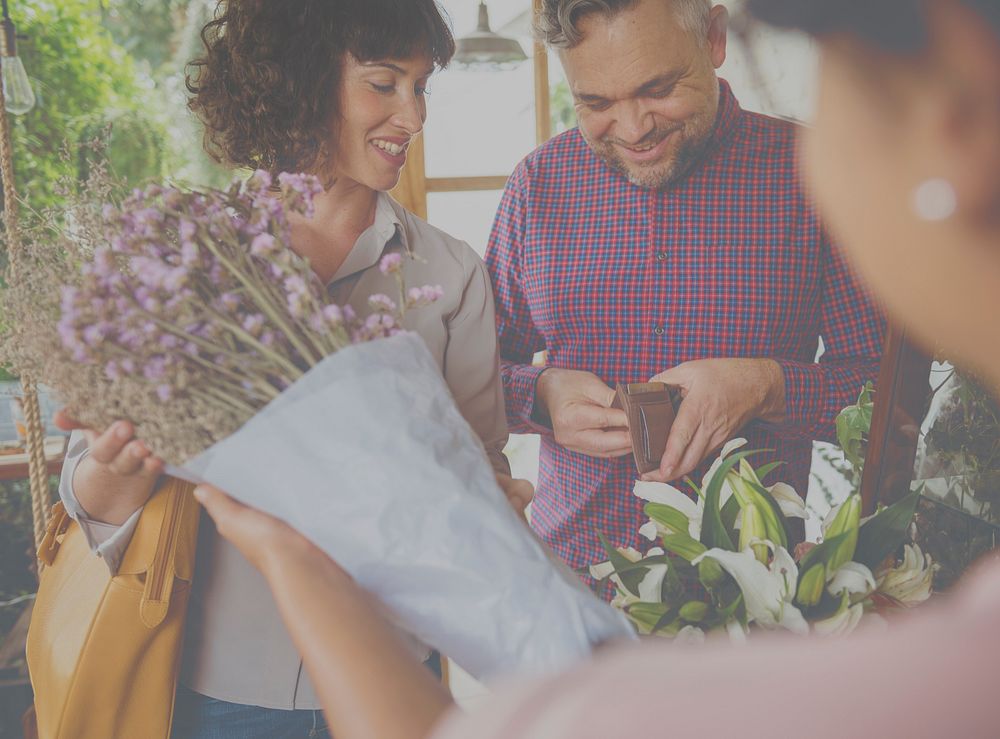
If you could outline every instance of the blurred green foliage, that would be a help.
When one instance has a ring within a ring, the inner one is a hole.
[[[99,5],[91,0],[33,0],[25,3],[13,3],[11,11],[20,34],[26,36],[17,47],[37,97],[36,107],[24,116],[12,117],[12,132],[18,192],[31,209],[38,210],[58,205],[58,183],[66,178],[79,178],[80,161],[72,153],[73,147],[108,130],[108,154],[113,164],[135,179],[163,176],[165,134],[162,125],[150,114],[153,85],[137,72],[135,61],[103,26]]]

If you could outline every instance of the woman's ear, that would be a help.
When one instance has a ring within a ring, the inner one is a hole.
[[[959,2],[927,3],[931,32],[931,48],[927,66],[928,76],[922,83],[934,88],[927,97],[933,130],[932,142],[937,141],[940,151],[932,157],[948,170],[937,175],[949,180],[955,189],[960,215],[982,222],[1000,223],[1000,32],[982,17]]]

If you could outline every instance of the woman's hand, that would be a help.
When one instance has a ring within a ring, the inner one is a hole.
[[[54,417],[55,424],[64,430],[81,430],[86,438],[89,452],[79,463],[73,476],[73,492],[90,518],[110,524],[121,525],[148,500],[154,489],[157,479],[164,469],[164,462],[152,454],[148,447],[134,436],[136,430],[129,421],[117,421],[101,433],[75,420],[67,409],[61,409]]]
[[[275,517],[236,501],[214,486],[203,484],[195,489],[194,494],[215,522],[219,534],[231,542],[247,559],[251,564],[266,576],[274,570],[295,560],[315,563],[325,559],[340,570],[326,555],[297,531]]]
[[[509,475],[497,471],[496,480],[511,506],[521,517],[526,519],[526,509],[533,499],[534,493],[534,486],[528,480],[516,479]]]

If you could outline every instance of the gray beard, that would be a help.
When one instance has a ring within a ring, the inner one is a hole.
[[[594,153],[610,168],[626,177],[630,183],[642,188],[657,191],[663,191],[670,188],[689,174],[705,156],[714,130],[714,126],[695,141],[687,140],[682,143],[672,161],[667,165],[665,170],[644,172],[630,169],[622,159],[609,152],[613,151],[609,145],[603,145],[599,151],[588,138],[584,136]]]

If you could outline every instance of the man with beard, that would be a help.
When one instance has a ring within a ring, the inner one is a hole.
[[[833,438],[835,417],[877,373],[883,322],[828,241],[800,185],[795,165],[795,127],[786,122],[741,110],[728,84],[715,76],[726,55],[727,10],[703,0],[545,0],[539,22],[541,35],[559,53],[576,105],[579,127],[556,137],[523,160],[508,181],[486,254],[495,290],[508,419],[513,431],[542,434],[540,471],[531,522],[537,531],[571,566],[579,568],[605,558],[597,533],[619,546],[641,546],[637,531],[646,519],[632,489],[636,476],[624,412],[611,407],[616,383],[659,381],[680,387],[683,399],[658,469],[645,477],[656,481],[701,480],[707,457],[734,436],[746,436],[750,448],[770,450],[753,458],[755,465],[778,459],[787,463],[772,475],[806,495],[812,440]],[[547,351],[545,366],[532,366],[534,353]],[[825,352],[815,361],[821,335]]]

